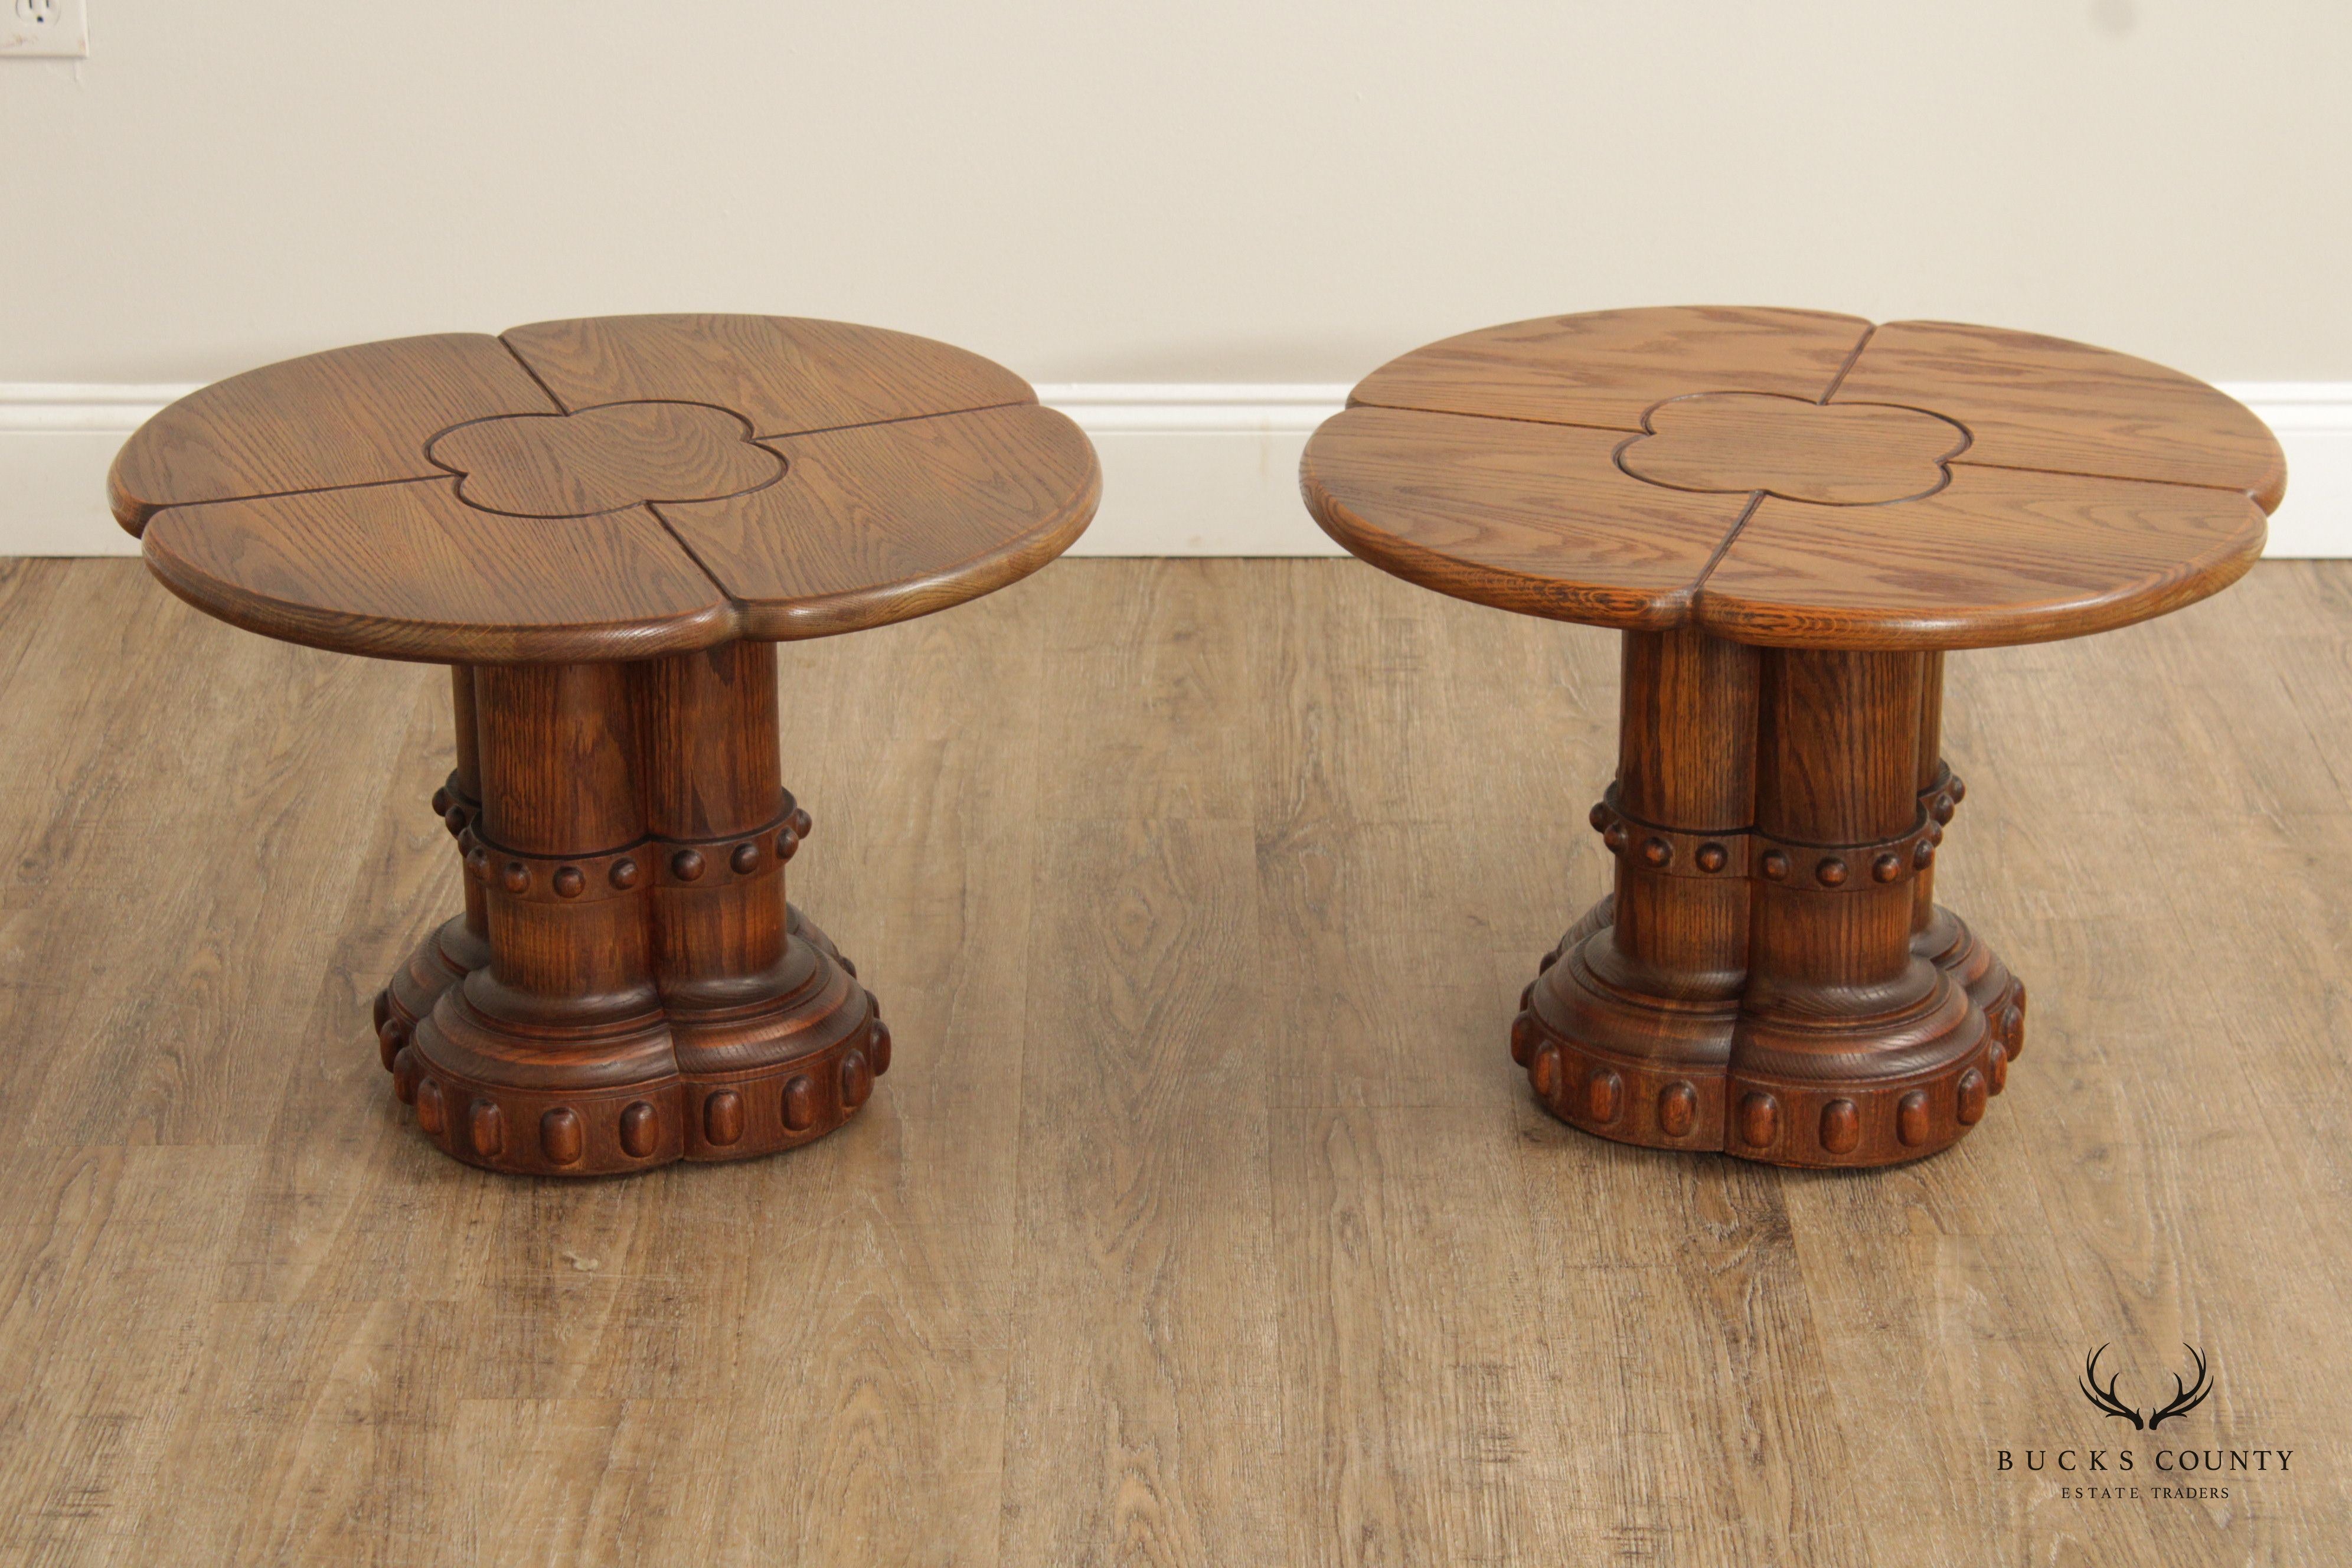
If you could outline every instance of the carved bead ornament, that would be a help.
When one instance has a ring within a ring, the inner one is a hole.
[[[686,840],[648,837],[601,854],[556,857],[529,854],[500,846],[482,836],[478,818],[462,829],[460,845],[467,872],[515,898],[537,902],[585,902],[626,893],[640,885],[648,863],[657,868],[656,884],[716,886],[772,871],[790,858],[807,832],[809,815],[785,792],[780,815],[747,834],[709,840]]]
[[[2010,1043],[2023,1034],[2022,987],[2011,979],[1980,1010],[1986,1022],[1977,1047],[1927,1076],[1876,1085],[1755,1080],[1732,1070],[1710,1086],[1717,1100],[1711,1112],[1699,1085],[1663,1063],[1611,1056],[1555,1032],[1542,1011],[1543,979],[1566,954],[1555,948],[1523,995],[1510,1031],[1511,1052],[1540,1102],[1561,1119],[1585,1131],[1654,1146],[1697,1147],[1796,1165],[1838,1166],[1885,1163],[1884,1150],[1927,1152],[1984,1119],[1989,1099],[2004,1091],[2015,1053]],[[1608,925],[1612,899],[1597,907],[1596,929]],[[1572,952],[1580,945],[1574,928],[1561,946]]]
[[[388,1025],[404,1042],[392,1061],[396,1098],[417,1108],[419,1128],[462,1158],[512,1168],[577,1172],[600,1148],[637,1163],[676,1159],[689,1120],[704,1148],[714,1155],[744,1145],[772,1147],[803,1142],[836,1128],[870,1098],[876,1079],[890,1070],[893,1041],[872,994],[859,988],[866,1016],[861,1027],[817,1053],[752,1076],[708,1086],[677,1080],[588,1099],[550,1098],[542,1092],[468,1084],[420,1066],[415,1052],[405,1047],[405,1027]],[[514,1128],[526,1128],[523,1149],[514,1147]],[[609,1152],[597,1163],[610,1169]]]
[[[1783,842],[1748,828],[1691,833],[1645,822],[1623,813],[1618,803],[1613,784],[1588,816],[1612,854],[1631,855],[1648,869],[1675,875],[1706,879],[1748,875],[1749,865],[1762,880],[1824,890],[1869,888],[1904,881],[1931,865],[1944,829],[1923,795],[1921,815],[1912,829],[1896,838],[1858,845],[1823,846]],[[1931,799],[1946,803],[1958,799],[1958,795],[1938,791]],[[1866,880],[1855,868],[1867,868]]]
[[[478,821],[482,808],[480,801],[467,793],[457,773],[453,772],[444,785],[436,789],[430,800],[431,808],[435,816],[442,820],[448,832],[454,837],[461,836]]]
[[[1747,875],[1751,833],[1748,829],[1696,833],[1644,822],[1623,812],[1617,803],[1617,788],[1612,784],[1588,816],[1612,853],[1625,855],[1630,846],[1643,867],[1671,875],[1709,879]]]

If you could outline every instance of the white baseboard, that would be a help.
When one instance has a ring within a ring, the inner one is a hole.
[[[116,384],[76,384],[0,383],[0,555],[136,555],[139,544],[112,522],[105,500],[105,475],[112,458],[131,431],[163,405],[191,390],[186,386]]]
[[[1299,499],[1297,474],[1306,441],[1316,426],[1345,406],[1345,384],[1063,384],[1039,385],[1041,400],[1066,414],[1087,432],[1104,468],[1104,500],[1097,518],[1070,553],[1104,556],[1289,556],[1345,554],[1309,518]]]
[[[1341,553],[1307,517],[1297,499],[1297,468],[1307,436],[1343,404],[1346,387],[1339,384],[1066,384],[1039,386],[1043,400],[1070,415],[1095,440],[1106,472],[1101,514],[1071,553],[1100,556],[1174,555],[1294,556]],[[129,555],[139,547],[109,519],[104,503],[105,468],[130,430],[188,387],[164,385],[0,384],[0,555]],[[2223,384],[2271,424],[2286,449],[2290,497],[2271,521],[2270,557],[2352,557],[2352,382]]]

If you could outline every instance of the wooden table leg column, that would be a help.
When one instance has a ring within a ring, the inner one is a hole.
[[[1941,827],[1920,806],[1918,784],[1926,659],[1916,654],[1769,649],[1763,656],[1749,974],[1731,1055],[1727,1152],[1783,1164],[1877,1165],[1920,1156],[1949,1144],[1982,1116],[1989,1092],[1986,1020],[1958,984],[1913,950],[1915,881],[1934,856]]]
[[[1725,1075],[1747,973],[1749,920],[1748,827],[1753,818],[1759,657],[1755,649],[1689,630],[1624,634],[1618,778],[1591,816],[1616,859],[1613,894],[1586,914],[1546,959],[1513,1029],[1513,1050],[1546,1107],[1573,1125],[1618,1141],[1665,1147],[1721,1149],[1724,1137]]]
[[[417,1021],[428,1014],[440,994],[467,973],[489,962],[485,892],[473,877],[464,879],[465,907],[419,943],[374,999],[374,1019],[383,1067],[390,1071]],[[446,782],[433,796],[433,808],[458,843],[461,858],[470,848],[481,808],[472,668],[452,666],[456,763]]]
[[[444,993],[395,1062],[395,1089],[416,1108],[418,1126],[456,1158],[499,1170],[568,1174],[635,1170],[680,1158],[686,1142],[681,1091],[653,973],[644,817],[632,769],[634,748],[625,668],[614,663],[477,668],[474,683],[483,805],[467,866],[486,898],[490,961]]]
[[[1989,1079],[1993,1094],[2005,1088],[2007,1068],[2021,1052],[2026,998],[2024,986],[1962,919],[1935,901],[1933,864],[1919,869],[1915,884],[1913,950],[1952,975],[1984,1013],[2000,1048],[1991,1054]],[[1941,756],[1939,741],[1945,655],[1941,651],[1926,654],[1918,762],[1919,808],[1939,826],[1949,825],[1966,787]]]
[[[654,965],[671,1030],[687,1109],[687,1159],[735,1159],[805,1142],[836,1128],[866,1101],[875,1077],[889,1066],[889,1037],[872,997],[824,935],[796,917],[786,903],[784,869],[812,822],[781,784],[775,647],[770,643],[741,642],[630,667],[653,879]]]

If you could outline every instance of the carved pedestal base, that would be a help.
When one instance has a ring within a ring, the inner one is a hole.
[[[1575,1126],[1613,1140],[1795,1165],[1869,1167],[1913,1159],[1948,1146],[1982,1118],[2022,1045],[2024,991],[1982,942],[1932,900],[1931,864],[1963,790],[1938,758],[1941,668],[1937,656],[1755,649],[1684,632],[1628,634],[1619,777],[1591,818],[1618,858],[1616,891],[1581,917],[1544,960],[1513,1026],[1512,1050],[1547,1109]]]
[[[1733,1072],[1717,1042],[1729,1042],[1737,1022],[1733,1011],[1708,1008],[1680,1015],[1652,998],[1618,998],[1637,1011],[1648,1004],[1653,1043],[1619,1055],[1564,1033],[1548,1020],[1566,1011],[1556,1001],[1538,1006],[1556,965],[1591,939],[1611,941],[1614,896],[1601,899],[1540,961],[1538,979],[1522,994],[1523,1023],[1514,1028],[1513,1057],[1528,1068],[1538,1098],[1560,1119],[1598,1135],[1649,1146],[1718,1151],[1784,1164],[1860,1165],[1895,1163],[1929,1153],[1955,1141],[1983,1112],[1983,1099],[1963,1106],[1969,1069],[1981,1073],[1985,1096],[2000,1093],[2021,1043],[2025,989],[1950,910],[1936,906],[1937,917],[1958,940],[1937,950],[1915,942],[1915,951],[1952,980],[1989,1022],[1987,1045],[1920,1079],[1793,1083]],[[1770,1099],[1770,1125],[1737,1126],[1737,1110],[1752,1092]],[[1864,1131],[1873,1125],[1892,1126],[1894,1148],[1869,1158]],[[1591,991],[1591,978],[1572,970],[1560,973],[1561,989],[1571,996]],[[1811,1110],[1814,1148],[1791,1147]],[[1906,1097],[1920,1095],[1909,1107],[1911,1142],[1904,1142]],[[1658,1048],[1679,1034],[1685,1047],[1678,1052]],[[1559,1053],[1556,1064],[1539,1061],[1546,1046]],[[1853,1104],[1852,1115],[1835,1108],[1842,1100]],[[1891,1055],[1897,1040],[1881,1040]]]
[[[554,1175],[625,1173],[679,1160],[738,1160],[809,1142],[837,1127],[864,1103],[890,1058],[890,1037],[875,1002],[833,942],[785,901],[783,868],[812,825],[778,780],[773,646],[744,643],[644,664],[473,668],[456,671],[458,767],[435,801],[464,855],[468,908],[426,939],[389,981],[374,1004],[383,1058],[420,1129],[454,1158],[500,1171]]]

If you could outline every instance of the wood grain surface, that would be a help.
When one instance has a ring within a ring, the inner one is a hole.
[[[116,518],[135,536],[161,508],[304,490],[439,477],[426,449],[436,434],[463,421],[504,415],[553,413],[558,405],[494,336],[468,332],[393,340],[311,354],[232,376],[184,397],[149,421],[125,446],[110,470],[110,496]]]
[[[1398,576],[1444,594],[1530,615],[1614,626],[1663,629],[1688,620],[1691,592],[1752,501],[1747,494],[1696,494],[1645,483],[1621,469],[1612,456],[1626,438],[1614,432],[1362,406],[1348,409],[1319,427],[1302,459],[1302,486],[1318,522],[1353,553]]]
[[[2263,512],[2243,492],[2200,486],[2117,480],[1955,464],[1949,487],[1922,500],[1887,507],[1828,507],[1769,497],[1761,500],[1706,580],[1700,618],[1717,636],[1780,646],[1978,647],[2094,633],[2147,618],[2211,595],[2239,579],[2258,559],[2267,530]]]
[[[891,1063],[891,1041],[876,1001],[832,940],[786,901],[786,869],[814,825],[780,779],[776,647],[739,641],[656,660],[476,666],[469,683],[479,798],[471,809],[440,791],[432,799],[486,914],[483,951],[470,965],[436,932],[371,1005],[391,1094],[414,1110],[415,1129],[457,1160],[515,1175],[590,1177],[642,1173],[675,1161],[725,1162],[779,1152],[825,1136],[863,1107]]]
[[[1351,404],[1640,431],[1646,412],[1664,398],[1694,392],[1746,392],[1815,400],[1847,364],[1871,325],[1862,318],[1804,310],[1701,307],[1601,310],[1473,331],[1413,351],[1373,371],[1351,392]],[[1704,366],[1705,384],[1692,384],[1688,372]]]
[[[1759,645],[1925,650],[2073,637],[2161,614],[2228,585],[2256,559],[2286,478],[2277,441],[2252,414],[2212,387],[2145,361],[2078,343],[1953,323],[1867,321],[1801,311],[1670,308],[1552,318],[1475,331],[1409,353],[1370,374],[1310,442],[1300,472],[1308,510],[1351,552],[1436,591],[1526,613],[1638,630],[1685,625]],[[1560,426],[1624,433],[1611,439],[1563,439]],[[1662,494],[1636,500],[1615,485],[1622,477]],[[1722,499],[1742,494],[1751,503],[1724,519]]]
[[[1784,499],[1844,508],[1906,500],[1931,494],[1950,481],[1949,461],[1969,447],[1968,432],[1950,421],[1910,408],[1884,404],[1820,405],[1805,399],[1749,393],[1701,393],[1669,399],[1648,411],[1646,434],[1617,447],[1616,459],[1622,471],[1654,486],[1714,492],[1764,492]]]
[[[2249,493],[2265,513],[2274,510],[2284,495],[2287,474],[2278,443],[2258,416],[2207,384],[2150,362],[2065,340],[1960,323],[1903,321],[1876,328],[1828,401],[1833,404],[1883,402],[1927,405],[1968,428],[1972,443],[1959,462],[2223,488]]]
[[[828,635],[901,619],[963,601],[1028,574],[1066,550],[1082,533],[1100,498],[1099,476],[1089,442],[1066,416],[1033,404],[770,439],[762,444],[789,461],[789,479],[716,500],[661,502],[653,509],[738,606],[745,636],[781,640]]]
[[[966,351],[912,334],[829,321],[751,315],[671,314],[559,320],[510,329],[500,337],[562,405],[571,409],[635,399],[680,399],[736,410],[764,437],[1034,402],[1034,390],[1013,372]]]
[[[351,652],[454,663],[630,659],[722,643],[831,635],[925,614],[1002,587],[1059,554],[1086,527],[1100,494],[1091,445],[1013,373],[964,351],[903,333],[836,322],[705,314],[541,322],[497,338],[470,333],[362,345],[268,366],[203,389],[154,416],[118,455],[110,482],[117,518],[145,542],[155,573],[195,605],[261,634]]]
[[[1452,602],[1346,562],[1067,562],[956,615],[782,649],[787,773],[821,818],[794,884],[888,1002],[900,1062],[850,1127],[787,1158],[563,1186],[466,1170],[415,1138],[382,1089],[368,992],[456,903],[447,831],[420,805],[452,768],[446,676],[252,638],[172,603],[127,562],[0,563],[0,1563],[2324,1563],[2352,1536],[2352,1346],[2338,1331],[2352,1280],[2352,1107],[2341,868],[2352,856],[2352,567],[2266,563],[2229,595],[2111,636],[1951,659],[1942,747],[1971,787],[1937,884],[2036,984],[2034,1036],[1996,1116],[1946,1155],[1866,1177],[1663,1154],[1588,1138],[1545,1115],[1497,1047],[1530,961],[1604,885],[1608,858],[1580,817],[1611,766],[1619,640]],[[2212,1399],[2152,1436],[2172,1449],[2294,1449],[2289,1474],[2227,1475],[2228,1500],[2067,1499],[2054,1451],[2158,1446],[2087,1406],[2074,1379],[2098,1343],[2142,1404],[2168,1390],[2186,1340],[2212,1359]]]
[[[784,477],[784,461],[755,441],[748,422],[730,411],[701,404],[644,400],[593,407],[572,415],[497,417],[461,424],[438,435],[427,449],[436,465],[459,476],[457,495],[465,505],[486,512],[547,520],[582,518],[652,502],[725,499],[773,484]]]
[[[556,522],[484,512],[461,502],[455,481],[445,478],[396,486],[373,486],[167,510],[150,522],[143,545],[150,569],[172,590],[207,613],[266,636],[376,657],[441,660],[460,650],[467,662],[491,663],[567,659],[584,644],[609,658],[639,658],[709,646],[733,635],[736,607],[644,506]]]

